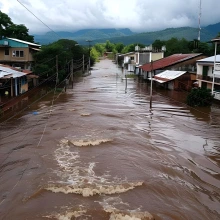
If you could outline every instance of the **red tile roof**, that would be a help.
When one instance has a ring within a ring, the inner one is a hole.
[[[145,64],[140,67],[142,70],[147,72],[148,71],[162,69],[166,67],[172,66],[173,65],[196,57],[202,55],[201,53],[195,53],[193,54],[176,54],[163,58],[159,60],[154,61],[152,64],[150,63]]]

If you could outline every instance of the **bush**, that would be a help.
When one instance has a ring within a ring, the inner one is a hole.
[[[211,106],[214,98],[214,95],[211,94],[211,90],[210,89],[202,88],[193,88],[190,92],[188,96],[187,97],[187,104],[190,106]]]

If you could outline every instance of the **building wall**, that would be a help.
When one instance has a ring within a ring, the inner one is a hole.
[[[155,52],[157,53],[152,52],[151,60],[152,59],[154,61],[164,58],[164,52]]]
[[[207,76],[213,77],[213,73],[214,65],[212,64],[197,64],[197,73],[198,75],[202,75],[203,71],[203,67],[206,66],[208,66],[208,72]]]
[[[150,53],[139,53],[139,63],[137,64],[142,65],[150,62]]]
[[[197,64],[196,66],[197,60],[199,60],[207,57],[203,55],[196,57],[192,59],[188,60],[185,61],[174,65],[168,68],[171,70],[184,71],[189,71],[196,72],[197,70]]]
[[[33,59],[32,55],[29,51],[29,48],[25,48],[19,47],[21,48],[0,48],[0,61],[7,61],[16,62],[14,61],[19,62],[24,62],[33,61]],[[9,55],[5,55],[6,50],[10,51],[9,52]]]

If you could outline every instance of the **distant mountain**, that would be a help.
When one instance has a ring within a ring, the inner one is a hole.
[[[151,44],[157,39],[163,40],[167,40],[173,37],[180,38],[178,39],[184,38],[187,40],[193,40],[198,38],[198,28],[186,27],[179,28],[168,28],[164,30],[156,31],[152,32],[136,33],[132,32],[129,28],[121,29],[85,29],[74,32],[66,32],[62,31],[54,33],[55,32],[48,32],[43,35],[35,35],[35,42],[42,44],[46,44],[51,43],[58,40],[62,38],[67,39],[71,39],[77,41],[79,44],[84,45],[86,44],[85,40],[92,40],[93,44],[106,42],[106,40],[110,40],[110,41],[115,43],[120,42],[125,44],[125,45],[133,43],[141,43],[147,45]],[[205,42],[210,40],[217,36],[220,31],[220,21],[219,23],[211,25],[206,26],[201,29],[201,41]]]
[[[109,39],[115,37],[129,36],[135,34],[134,32],[127,28],[121,29],[116,29],[113,28],[109,29],[85,29],[74,32],[66,32],[62,31],[54,33],[55,32],[47,32],[46,34],[42,35],[34,35],[35,37],[35,42],[39,42],[41,44],[47,44],[62,38],[63,39],[71,39],[76,41],[79,43],[84,43],[85,45],[85,40],[90,40],[105,39]]]
[[[121,42],[125,44],[126,45],[134,43],[141,43],[147,45],[148,45],[152,43],[157,39],[162,40],[168,40],[174,37],[179,39],[184,38],[187,40],[193,40],[198,38],[198,30],[197,28],[187,27],[184,27],[180,28],[169,28],[161,31],[149,32],[131,35],[132,36],[123,37],[111,38],[110,41],[114,43]],[[216,36],[216,34],[208,31],[209,30],[203,29],[201,31],[201,41],[205,42],[210,40]],[[100,40],[95,40],[94,43],[101,43],[106,41],[108,39],[98,39]]]
[[[216,36],[218,35],[219,32],[220,34],[220,22],[215,24],[209,25],[206,27],[204,27],[204,29],[212,33]]]

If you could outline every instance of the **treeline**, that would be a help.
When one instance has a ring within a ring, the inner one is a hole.
[[[214,55],[214,44],[210,42],[201,42],[197,40],[191,41],[189,41],[183,38],[181,39],[175,38],[171,38],[171,39],[164,41],[160,40],[156,40],[152,43],[152,47],[156,50],[161,50],[162,46],[166,46],[165,56],[167,56],[178,53],[201,53],[205,55],[206,56],[210,56]],[[104,54],[104,52],[112,52],[113,54],[120,53],[125,54],[123,53],[134,52],[135,50],[135,46],[139,45],[140,49],[150,45],[145,45],[137,42],[132,44],[126,45],[122,43],[112,43],[108,40],[107,39],[106,43],[99,43],[94,45],[93,48],[93,54],[95,55],[96,59]],[[220,48],[218,48],[217,53],[220,54]]]
[[[81,46],[75,41],[66,39],[62,39],[47,45],[42,46],[41,50],[34,54],[34,58],[35,62],[33,68],[34,73],[39,76],[41,80],[45,79],[56,73],[57,69],[59,73],[58,75],[60,80],[63,80],[70,72],[71,67],[75,71],[82,69],[88,65],[89,57],[89,49],[91,54],[92,52],[90,48]],[[95,61],[94,56],[90,57],[90,61],[91,67]],[[70,66],[73,65],[73,67]]]

